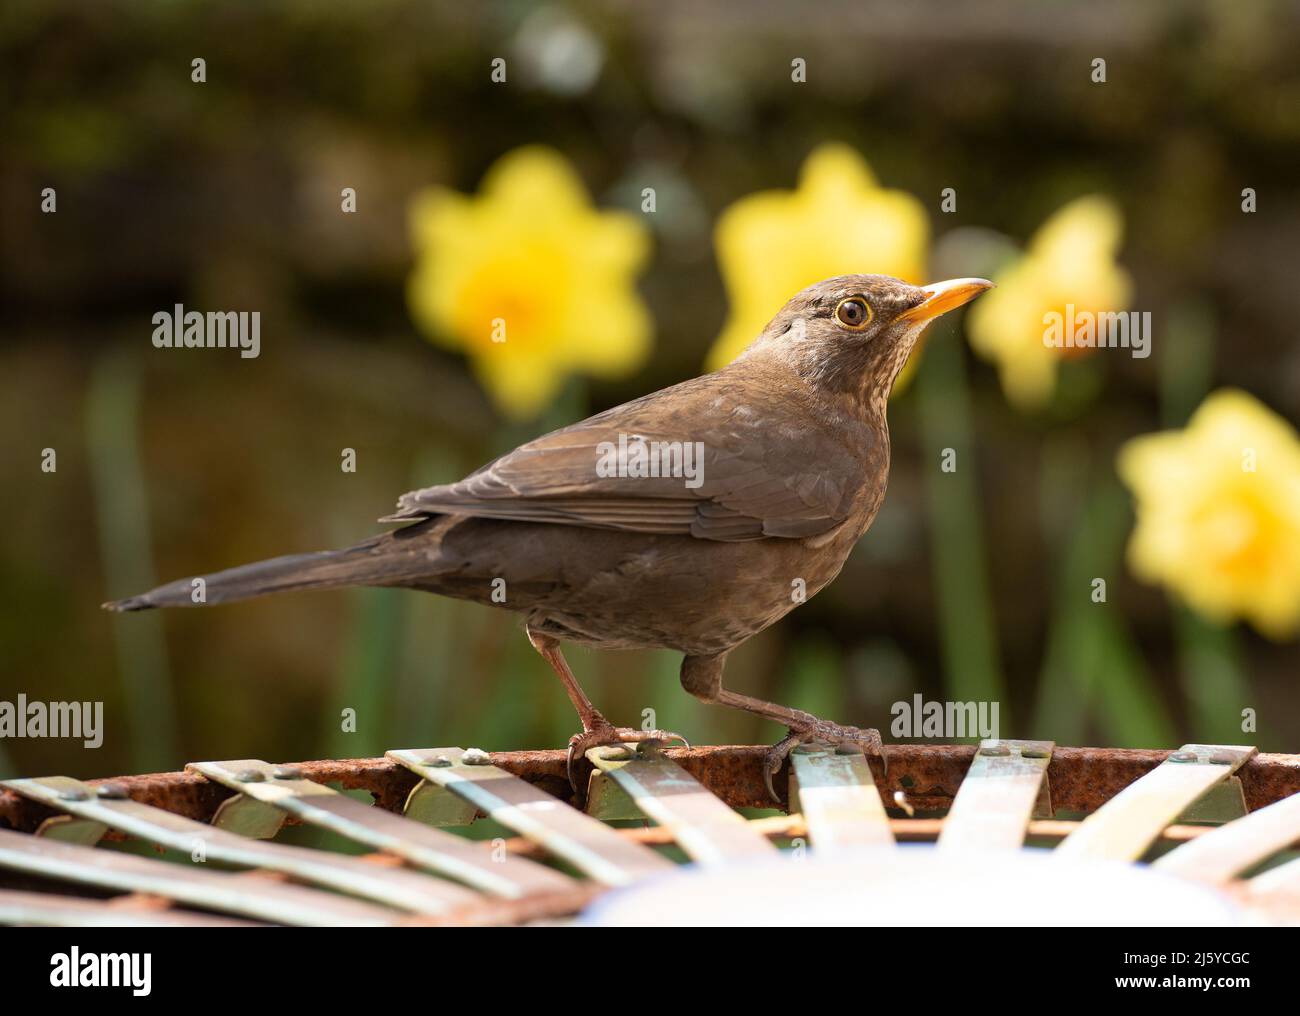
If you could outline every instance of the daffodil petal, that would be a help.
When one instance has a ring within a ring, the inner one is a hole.
[[[707,358],[713,369],[727,364],[752,341],[792,294],[822,279],[843,274],[878,273],[922,283],[929,242],[929,223],[923,205],[907,193],[880,188],[868,164],[849,145],[825,144],[811,152],[802,166],[797,189],[761,191],[740,199],[722,213],[715,228],[715,247],[729,303],[729,314]]]
[[[559,153],[536,145],[509,152],[489,169],[476,196],[464,196],[443,188],[429,188],[412,198],[409,225],[416,258],[408,283],[408,302],[414,322],[431,340],[470,356],[476,374],[502,410],[515,417],[535,416],[556,393],[569,371],[615,376],[637,368],[649,352],[652,329],[649,315],[636,292],[635,277],[649,259],[649,232],[641,221],[626,212],[595,210],[578,175]]]
[[[1244,392],[1227,388],[1209,396],[1184,429],[1134,438],[1121,449],[1117,463],[1119,475],[1135,494],[1137,521],[1128,549],[1129,566],[1140,579],[1166,587],[1216,624],[1244,618],[1271,639],[1288,638],[1300,629],[1300,438],[1292,425]]]

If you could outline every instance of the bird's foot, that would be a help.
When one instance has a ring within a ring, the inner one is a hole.
[[[576,795],[580,789],[575,772],[575,762],[589,750],[596,747],[634,743],[641,745],[662,745],[679,740],[684,747],[690,748],[689,742],[682,735],[668,731],[615,727],[599,716],[598,722],[592,724],[582,732],[570,738],[567,754],[567,771],[570,784]]]
[[[774,788],[772,780],[774,775],[780,771],[791,751],[801,744],[820,743],[842,750],[851,750],[855,748],[866,754],[877,755],[885,765],[882,738],[875,728],[866,729],[832,723],[809,715],[807,725],[791,727],[787,736],[767,750],[763,759],[763,774],[766,787],[773,800],[780,805],[781,801]]]

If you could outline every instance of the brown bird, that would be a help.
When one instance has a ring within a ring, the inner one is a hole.
[[[524,444],[456,483],[408,492],[385,522],[415,523],[345,549],[281,557],[177,582],[104,606],[119,611],[219,603],[290,590],[354,586],[411,587],[523,613],[528,638],[561,680],[584,728],[569,741],[569,763],[595,745],[679,738],[676,734],[615,727],[591,704],[566,663],[559,645],[567,641],[605,649],[668,648],[685,654],[679,677],[685,690],[702,700],[753,712],[789,728],[764,759],[767,785],[795,744],[814,740],[880,750],[879,732],[844,726],[723,688],[722,673],[728,653],[832,581],[883,503],[891,458],[886,409],[893,382],[927,323],[992,286],[982,279],[958,279],[919,288],[885,276],[859,275],[828,279],[795,295],[737,359],[719,371],[655,392]]]

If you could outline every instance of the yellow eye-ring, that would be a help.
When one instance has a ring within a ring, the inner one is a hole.
[[[840,302],[835,311],[835,316],[839,323],[852,330],[859,331],[865,328],[872,319],[872,312],[868,304],[861,297],[851,297]]]

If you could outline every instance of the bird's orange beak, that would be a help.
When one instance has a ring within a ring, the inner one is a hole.
[[[926,300],[900,315],[898,321],[928,321],[967,303],[983,292],[993,287],[993,283],[983,279],[973,278],[960,278],[919,287],[927,294]]]

